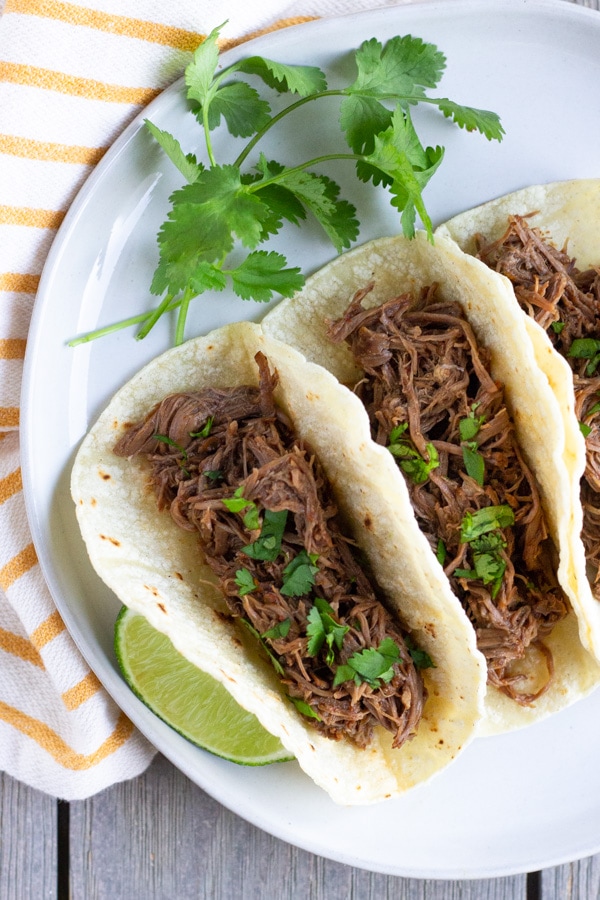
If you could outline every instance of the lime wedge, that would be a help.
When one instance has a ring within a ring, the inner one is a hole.
[[[258,766],[293,758],[276,737],[266,731],[255,716],[242,708],[219,682],[190,663],[174,648],[169,638],[152,627],[142,615],[123,607],[115,624],[115,651],[123,676],[132,690],[153,712],[185,738],[209,752],[241,765]]]

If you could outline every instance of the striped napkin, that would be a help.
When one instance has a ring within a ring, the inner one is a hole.
[[[387,5],[379,0],[260,0],[260,4],[239,0],[92,0],[85,2],[53,0],[5,0],[0,23],[0,770],[36,788],[63,799],[80,799],[145,770],[155,752],[109,698],[77,650],[55,606],[40,571],[25,514],[19,456],[19,394],[29,322],[42,267],[55,233],[76,193],[109,146],[142,107],[179,76],[205,34],[227,19],[222,35],[226,47],[258,34],[311,19]]]

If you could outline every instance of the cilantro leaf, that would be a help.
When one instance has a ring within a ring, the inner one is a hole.
[[[203,427],[199,431],[195,432],[189,432],[189,436],[193,438],[203,437],[207,437],[210,435],[214,421],[214,416],[209,416],[206,421]]]
[[[278,253],[260,250],[252,252],[236,269],[226,271],[231,277],[234,292],[244,300],[252,299],[258,302],[269,302],[273,297],[273,293],[278,293],[285,297],[289,297],[301,289],[304,283],[304,279],[299,268],[285,268],[286,262],[285,257]]]
[[[265,639],[275,640],[287,637],[291,626],[291,618],[286,618],[286,619],[278,623],[273,627],[262,633],[262,638]]]
[[[255,89],[244,82],[236,82],[218,87],[211,98],[207,118],[209,129],[214,130],[220,123],[222,116],[225,120],[229,131],[234,137],[250,137],[269,122],[271,110],[269,104],[263,100]]]
[[[426,445],[429,460],[427,461],[421,456],[408,436],[403,436],[408,427],[408,423],[403,423],[390,431],[388,449],[396,459],[401,469],[417,484],[424,483],[429,478],[429,473],[439,466],[439,456],[435,447],[431,442]]]
[[[401,662],[400,650],[392,638],[384,638],[378,648],[368,648],[354,654],[348,659],[346,664],[338,667],[333,683],[334,687],[348,680],[354,680],[357,685],[366,682],[372,687],[376,688],[381,686],[381,682],[388,683],[394,676],[393,665]]]
[[[294,705],[301,714],[314,719],[321,721],[321,718],[315,710],[306,702],[299,698],[295,698],[290,696],[289,698]]]
[[[336,620],[333,608],[323,599],[317,597],[307,616],[308,620],[307,633],[309,640],[307,646],[307,652],[309,656],[317,656],[324,644],[327,648],[325,658],[327,665],[332,666],[335,658],[334,647],[340,650],[343,644],[343,639],[350,626],[342,625]]]
[[[170,159],[183,175],[189,183],[193,183],[198,177],[205,167],[196,160],[195,156],[184,153],[178,140],[168,132],[159,128],[149,120],[145,118],[144,123],[146,127]]]
[[[278,184],[289,191],[295,198],[313,214],[338,252],[349,247],[358,235],[358,222],[355,215],[356,211],[353,205],[339,197],[339,187],[331,178],[302,170],[284,169],[279,176]]]
[[[460,127],[470,132],[478,131],[488,139],[501,141],[505,131],[501,124],[499,116],[493,112],[458,104],[446,98],[436,100],[438,107],[445,117],[450,118]]]
[[[250,622],[250,621],[244,618],[240,618],[239,620],[244,627],[249,631],[258,642],[260,646],[266,654],[275,670],[279,676],[283,677],[285,673],[282,665],[277,657],[265,642],[262,636]]]
[[[600,362],[600,340],[589,338],[578,338],[573,341],[570,347],[567,355],[572,358],[589,359],[590,361],[585,370],[585,375],[590,376],[594,374]]]
[[[258,56],[252,56],[234,65],[232,69],[245,73],[259,76],[265,84],[279,92],[291,92],[303,97],[324,91],[327,87],[326,75],[316,66],[288,65]]]
[[[356,52],[355,57],[358,73],[355,82],[347,89],[349,93],[355,92],[381,98],[401,96],[408,101],[414,102],[425,96],[424,88],[437,86],[446,63],[444,55],[432,44],[424,42],[421,38],[406,35],[391,38],[384,46],[375,38],[363,42]]]
[[[484,483],[485,471],[485,461],[482,455],[477,448],[478,444],[474,441],[470,441],[465,443],[462,448],[462,453],[466,471],[468,475],[472,478],[482,487]]]
[[[288,564],[283,571],[283,585],[280,591],[284,596],[303,596],[309,593],[315,582],[314,576],[318,571],[318,567],[316,564],[317,554],[309,554],[303,548]]]
[[[260,526],[259,512],[258,508],[254,502],[243,497],[243,487],[238,487],[231,498],[223,498],[221,502],[229,511],[234,513],[246,511],[241,519],[248,530],[257,530]]]
[[[465,543],[470,542],[488,532],[513,525],[515,520],[513,510],[507,505],[485,507],[473,513],[467,511],[464,516],[461,525],[460,542]]]
[[[390,127],[375,137],[373,152],[365,156],[365,162],[383,171],[391,181],[392,204],[401,212],[401,219],[404,235],[414,237],[416,216],[417,212],[431,240],[433,230],[431,220],[425,206],[422,195],[422,191],[441,163],[444,151],[442,147],[424,149],[417,135],[409,113],[397,107],[393,114]]]
[[[475,416],[475,410],[478,404],[473,404],[473,405],[467,417],[462,418],[459,422],[459,431],[461,440],[466,441],[471,441],[476,437],[480,430],[481,426],[485,421],[486,416]]]
[[[235,582],[239,590],[238,591],[240,597],[255,590],[256,588],[256,584],[252,575],[248,569],[243,568],[236,571],[235,578]]]
[[[251,558],[266,561],[274,561],[279,554],[288,514],[288,509],[276,512],[264,509],[263,522],[260,534],[255,542],[241,548],[244,553]]]
[[[185,72],[185,81],[187,88],[188,98],[194,100],[203,105],[208,98],[210,93],[214,76],[217,69],[219,58],[218,37],[225,23],[223,23],[210,32],[196,50],[192,62],[187,65]]]

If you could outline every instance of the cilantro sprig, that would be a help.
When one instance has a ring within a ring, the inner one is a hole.
[[[387,188],[405,236],[414,236],[418,216],[432,241],[433,226],[423,198],[424,189],[443,161],[444,147],[423,146],[411,114],[417,104],[430,104],[465,131],[478,131],[489,140],[501,140],[504,132],[497,114],[427,94],[439,83],[447,63],[444,54],[434,45],[412,35],[396,36],[383,44],[375,38],[366,41],[354,52],[355,78],[346,86],[329,89],[325,75],[317,66],[289,65],[255,55],[221,68],[218,42],[222,24],[208,35],[185,70],[186,97],[202,131],[206,163],[184,151],[176,137],[148,121],[146,127],[187,182],[170,196],[171,209],[158,234],[159,261],[149,290],[162,299],[154,310],[72,340],[71,346],[133,324],[140,324],[137,338],[145,337],[164,313],[177,312],[175,344],[184,341],[187,313],[192,299],[202,294],[222,292],[228,285],[239,298],[265,303],[277,294],[288,298],[301,288],[305,280],[298,266],[289,266],[283,254],[261,247],[287,223],[299,226],[309,215],[315,218],[338,253],[350,247],[360,232],[355,206],[341,196],[337,183],[314,168],[331,160],[354,165],[359,180]],[[269,131],[307,103],[322,102],[327,98],[339,98],[339,123],[344,140],[330,152],[290,166],[253,151]],[[223,123],[231,135],[247,142],[240,151],[238,142],[232,142],[236,159],[218,159],[211,135]],[[277,112],[253,83],[255,79],[268,91],[292,95],[292,102]]]

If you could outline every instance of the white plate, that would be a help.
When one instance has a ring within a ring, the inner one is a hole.
[[[113,392],[148,360],[169,346],[170,326],[164,321],[146,341],[134,342],[131,330],[73,350],[65,340],[91,328],[146,310],[151,304],[148,288],[157,258],[155,237],[168,209],[167,197],[181,179],[143,129],[141,117],[131,125],[97,167],[67,215],[52,248],[42,278],[27,349],[23,402],[23,463],[28,514],[39,559],[61,615],[90,665],[120,706],[166,757],[220,802],[268,832],[319,855],[375,871],[417,877],[454,878],[499,876],[552,865],[600,851],[600,693],[526,731],[474,742],[454,765],[428,784],[395,801],[369,808],[339,809],[291,763],[256,770],[237,767],[194,748],[150,714],[127,689],[118,673],[112,649],[112,632],[118,604],[91,570],[77,527],[68,489],[70,468],[76,445]],[[449,0],[366,12],[338,19],[318,21],[265,36],[226,54],[227,63],[254,52],[289,62],[317,64],[330,72],[332,82],[348,65],[340,60],[366,38],[387,39],[399,33],[412,33],[437,44],[447,55],[448,67],[437,95],[499,112],[508,135],[500,145],[461,131],[427,108],[416,115],[427,141],[446,145],[446,159],[427,190],[426,199],[435,224],[469,206],[532,183],[597,175],[600,140],[600,14],[559,0],[527,0],[497,4]],[[336,174],[360,208],[363,240],[398,230],[386,195],[356,188],[338,165]],[[179,136],[188,150],[198,141],[197,127],[185,110],[181,83],[163,93],[143,114]],[[231,320],[262,315],[265,309],[228,296],[195,301],[189,337]],[[293,159],[300,142],[311,155],[331,126],[332,113],[323,106],[317,134],[313,131],[318,108],[297,115],[297,130],[272,149],[275,157]],[[303,234],[291,228],[278,242],[309,272],[334,255],[315,228]]]

